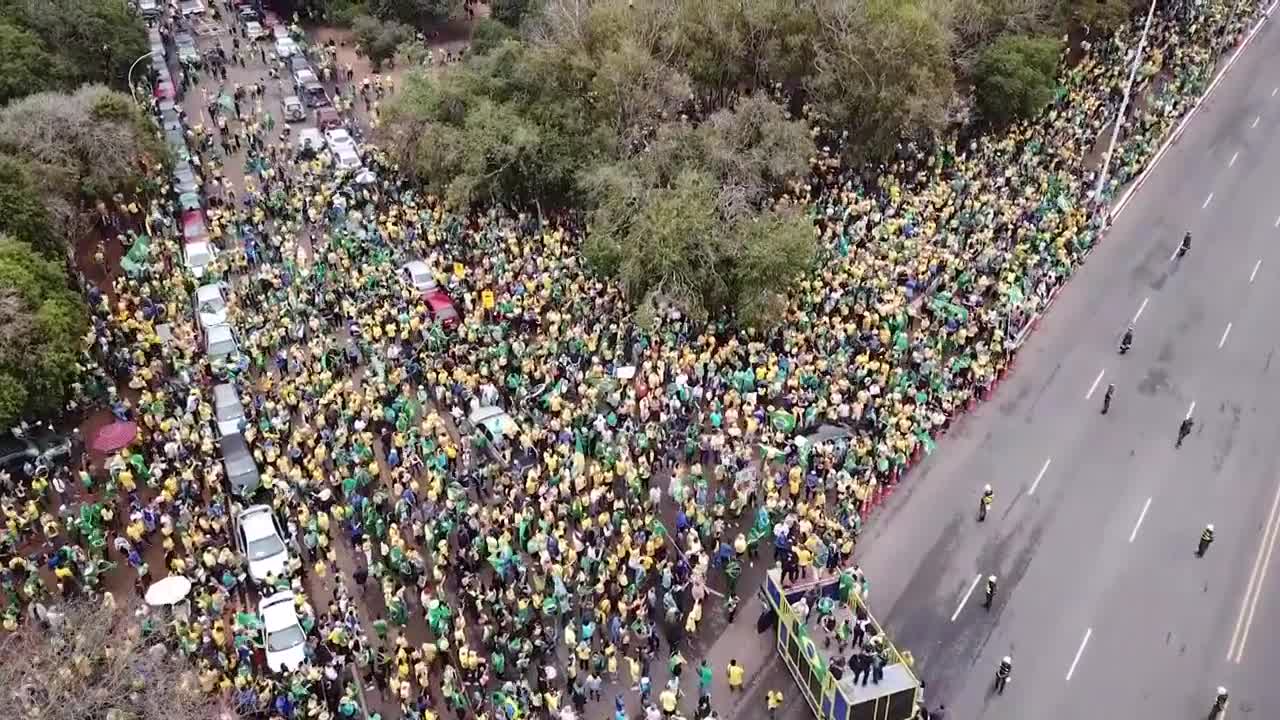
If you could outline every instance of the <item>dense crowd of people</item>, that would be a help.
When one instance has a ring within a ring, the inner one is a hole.
[[[304,152],[271,113],[277,66],[260,83],[231,87],[214,61],[182,69],[182,87],[202,98],[187,131],[205,182],[209,234],[222,251],[208,273],[227,280],[241,353],[215,368],[206,361],[189,304],[197,282],[182,270],[181,230],[171,197],[156,192],[142,226],[110,241],[130,245],[145,231],[152,249],[141,270],[86,290],[94,316],[83,364],[116,415],[139,423],[139,439],[127,449],[43,477],[3,477],[4,627],[45,617],[60,597],[83,593],[115,604],[110,577],[128,573],[139,590],[170,573],[192,579],[192,616],[175,627],[207,690],[225,692],[242,712],[275,717],[353,717],[360,703],[351,667],[406,718],[582,717],[671,717],[694,706],[679,699],[683,653],[706,615],[737,608],[737,577],[763,546],[791,580],[849,568],[863,517],[878,494],[1005,370],[1018,333],[1101,237],[1109,194],[1136,173],[1205,85],[1219,51],[1256,16],[1212,1],[1157,14],[1140,77],[1146,100],[1132,106],[1103,197],[1095,197],[1098,139],[1118,109],[1141,25],[1129,25],[1064,69],[1060,97],[1039,120],[971,140],[901,146],[892,164],[870,170],[842,167],[832,146],[815,161],[812,176],[780,201],[810,206],[821,244],[820,269],[801,281],[776,332],[757,335],[692,323],[667,307],[641,328],[619,288],[588,273],[581,258],[582,228],[573,217],[489,209],[461,216],[416,189],[371,144],[364,147],[365,173],[339,173],[329,152]],[[237,384],[248,411],[244,433],[262,474],[260,497],[285,520],[293,549],[289,572],[267,584],[296,591],[312,662],[293,674],[266,672],[249,585],[229,522],[244,500],[228,496],[208,388],[227,379]],[[371,118],[388,84],[364,80],[319,48],[345,118]],[[425,260],[461,317],[456,327],[444,324],[398,269],[409,260]],[[505,433],[485,434],[468,421],[474,408],[496,405],[512,418]],[[248,39],[237,38],[221,62],[244,65]]]

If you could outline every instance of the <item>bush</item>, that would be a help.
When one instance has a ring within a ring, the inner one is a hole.
[[[1052,100],[1057,82],[1055,73],[1063,44],[1055,38],[1007,35],[998,39],[982,51],[974,71],[974,79],[978,106],[984,118],[990,122],[998,124],[1034,117]]]
[[[359,49],[369,58],[375,72],[380,71],[382,63],[394,57],[399,46],[414,39],[413,30],[405,24],[392,20],[383,20],[367,15],[359,15],[354,19],[353,28]]]
[[[478,55],[485,55],[505,42],[516,38],[516,33],[506,25],[490,18],[482,17],[475,23],[469,48],[470,53]]]

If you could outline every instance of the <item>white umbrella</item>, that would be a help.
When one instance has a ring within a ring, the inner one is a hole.
[[[170,575],[152,584],[145,593],[145,599],[148,605],[159,607],[174,605],[183,601],[192,587],[190,580],[184,576],[178,575]]]

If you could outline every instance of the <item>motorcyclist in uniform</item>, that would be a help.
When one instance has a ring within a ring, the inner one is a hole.
[[[994,499],[994,491],[988,483],[984,488],[983,494],[980,498],[980,502],[978,514],[978,522],[984,522],[988,511]]]
[[[996,672],[995,688],[998,694],[1002,694],[1010,678],[1012,670],[1012,661],[1010,656],[1005,656],[1002,660]]]
[[[1188,230],[1185,234],[1178,251],[1178,257],[1180,258],[1188,252],[1191,246],[1191,234]]]
[[[1210,545],[1214,539],[1214,528],[1213,524],[1207,524],[1201,534],[1197,552],[1197,557],[1203,557]]]
[[[1120,354],[1125,354],[1130,349],[1133,339],[1133,325],[1129,325],[1121,341],[1119,350]]]
[[[987,579],[985,594],[984,608],[990,610],[992,606],[997,587],[997,577],[994,575],[990,575]]]

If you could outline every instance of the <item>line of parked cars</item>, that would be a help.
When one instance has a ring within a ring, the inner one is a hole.
[[[203,186],[187,142],[187,131],[178,107],[173,80],[169,72],[165,44],[158,29],[149,30],[152,66],[157,80],[154,90],[156,118],[175,163],[171,178],[181,230],[185,269],[197,283],[192,299],[193,318],[206,355],[215,369],[235,362],[240,351],[238,338],[229,318],[228,283],[210,268],[219,251],[208,233]],[[249,502],[260,488],[261,480],[253,452],[244,434],[248,417],[234,380],[213,385],[213,428],[216,433],[227,485],[232,496]],[[290,542],[283,523],[269,504],[252,504],[234,512],[234,539],[252,581],[267,587],[288,576],[291,561]],[[306,661],[306,634],[299,620],[298,607],[294,593],[282,590],[261,598],[258,605],[266,663],[271,670],[296,669]],[[46,463],[70,448],[39,435],[8,443],[0,437],[0,467]],[[179,33],[174,36],[174,54],[180,59],[200,55],[190,34]],[[241,22],[258,23],[264,18],[246,1],[238,9]],[[200,0],[183,0],[179,11],[186,15],[193,2],[204,8]]]
[[[297,151],[307,153],[331,152],[337,171],[351,173],[356,176],[366,171],[356,141],[347,128],[343,125],[323,84],[303,53],[299,51],[288,57],[288,63],[292,77],[295,94],[282,99],[282,111],[287,122],[301,122],[307,119],[309,110],[315,113],[316,125],[301,128],[297,136]]]

